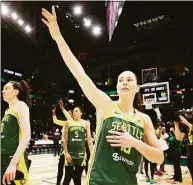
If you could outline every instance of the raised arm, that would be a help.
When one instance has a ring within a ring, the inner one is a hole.
[[[91,134],[90,127],[90,123],[88,122],[86,122],[86,127],[87,141],[90,153],[91,155],[93,148],[93,144]]]
[[[193,130],[191,129],[193,129],[193,125],[189,122],[182,116],[179,116],[181,120],[181,122],[185,124],[185,125],[189,127],[189,129]]]
[[[72,120],[72,118],[69,113],[65,110],[63,101],[61,100],[60,99],[59,104],[60,108],[63,113],[65,116],[67,120]]]
[[[16,168],[21,156],[23,154],[27,147],[31,137],[31,131],[29,114],[29,110],[28,106],[23,102],[20,102],[15,108],[16,113],[17,113],[19,121],[19,125],[22,135],[21,139],[20,139],[18,147],[14,155],[13,156],[12,160],[11,160],[9,165],[3,177],[3,183],[4,185],[7,180],[8,185],[10,180],[14,180],[15,178]]]
[[[55,114],[56,110],[56,107],[53,107],[52,110],[52,114],[53,122],[58,125],[63,126],[64,126],[66,122],[64,121],[58,120],[56,116],[56,112]]]
[[[42,19],[43,23],[47,26],[52,37],[56,42],[58,46],[60,52],[65,63],[71,72],[78,82],[83,91],[90,102],[94,105],[96,109],[104,109],[110,105],[111,103],[111,99],[105,93],[98,89],[89,77],[88,77],[83,68],[79,62],[73,54],[62,36],[56,19],[55,7],[53,5],[52,10],[52,14],[47,11],[48,10],[42,9],[42,15],[43,15],[45,19]]]

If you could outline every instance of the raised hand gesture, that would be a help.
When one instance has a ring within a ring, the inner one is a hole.
[[[52,5],[52,14],[47,11],[46,9],[42,8],[42,14],[45,19],[41,18],[43,19],[41,19],[44,24],[48,27],[50,34],[55,41],[62,36],[58,25],[57,20],[55,9],[54,5],[53,7]]]
[[[59,105],[61,110],[63,111],[64,109],[64,104],[63,100],[59,100]]]
[[[52,115],[55,116],[56,112],[56,107],[54,105],[52,108]]]
[[[182,123],[187,124],[188,121],[182,116],[180,115],[179,117]]]

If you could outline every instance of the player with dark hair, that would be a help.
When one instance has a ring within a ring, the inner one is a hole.
[[[23,79],[21,82],[11,81],[6,84],[3,88],[3,99],[9,104],[9,108],[6,111],[1,124],[1,178],[2,184],[20,184],[21,182],[27,185],[29,184],[28,172],[27,167],[27,162],[24,153],[27,147],[31,137],[31,132],[29,112],[29,106],[31,105],[29,95],[30,89],[27,83]]]
[[[59,160],[58,167],[57,180],[56,185],[60,185],[61,180],[63,175],[63,171],[64,167],[65,159],[63,147],[62,146],[62,151],[61,151]],[[56,116],[56,106],[53,106],[52,109],[52,113],[53,121],[54,123],[63,127],[62,132],[62,141],[64,137],[64,135],[63,137],[65,125],[66,121],[58,120]],[[71,110],[67,111],[66,109],[65,111],[64,104],[63,100],[60,99],[58,103],[61,110],[65,116],[67,120],[73,120],[73,115],[71,114],[73,114]]]
[[[87,158],[86,153],[85,140],[87,137],[87,141],[90,152],[91,153],[93,146],[90,130],[90,124],[86,121],[82,119],[81,119],[83,112],[82,108],[78,107],[76,107],[73,112],[73,116],[74,120],[70,120],[65,124],[64,135],[64,145],[65,165],[65,176],[64,180],[63,185],[69,185],[69,184],[72,178],[73,179],[75,185],[81,185],[81,177],[83,169],[83,167],[87,164],[86,162]]]
[[[162,163],[164,158],[162,149],[157,138],[150,117],[136,110],[135,99],[139,91],[139,85],[135,74],[130,71],[125,71],[119,75],[117,85],[117,92],[119,96],[119,100],[116,102],[112,101],[110,97],[95,86],[95,85],[85,72],[83,68],[72,52],[62,36],[57,23],[57,20],[54,5],[52,8],[52,14],[42,8],[42,15],[46,18],[42,20],[46,26],[47,26],[52,37],[56,42],[65,63],[78,82],[84,93],[91,103],[95,106],[97,113],[97,130],[95,147],[91,159],[91,163],[87,177],[87,185],[97,185],[101,184],[110,185],[129,185],[127,184],[137,185],[137,180],[136,176],[142,155],[151,162]],[[64,156],[68,158],[68,155]]]

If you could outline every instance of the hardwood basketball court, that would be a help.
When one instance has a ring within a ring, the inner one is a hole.
[[[52,185],[56,184],[57,169],[58,165],[58,161],[59,157],[54,157],[53,154],[43,154],[39,155],[30,155],[29,158],[30,160],[31,158],[32,162],[30,169],[30,185]],[[155,175],[156,184],[165,185],[169,185],[172,183],[169,183],[165,180],[169,177],[172,176],[173,172],[173,166],[169,165],[167,165],[166,168],[166,174],[160,177],[156,176]],[[178,184],[189,185],[191,185],[191,180],[189,172],[187,168],[187,167],[182,166],[183,182]],[[145,181],[145,176],[140,174],[138,174],[138,178],[140,181],[139,185],[146,185],[151,184],[146,182]],[[85,176],[83,174],[82,181],[82,185],[85,179]],[[74,185],[72,181],[70,185]],[[61,183],[62,184],[63,180]]]

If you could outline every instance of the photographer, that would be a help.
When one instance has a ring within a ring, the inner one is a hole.
[[[176,122],[175,126],[177,131],[176,133],[176,137],[179,138],[182,133],[187,134],[188,134],[188,138],[187,151],[187,165],[191,175],[192,180],[193,182],[193,124],[192,124],[188,121],[182,116],[179,116],[180,120],[181,120],[180,122]],[[180,126],[182,126],[178,124],[183,124],[187,126],[189,131],[186,133],[185,133],[182,131],[180,131]]]

